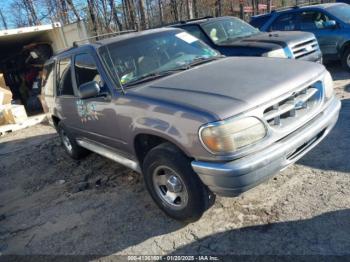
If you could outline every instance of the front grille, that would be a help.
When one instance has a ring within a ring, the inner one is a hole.
[[[306,56],[316,52],[319,48],[317,40],[314,37],[313,39],[300,43],[297,44],[291,47],[293,54],[295,59],[300,59]]]
[[[319,81],[313,85],[307,87],[297,92],[292,93],[289,97],[281,100],[265,109],[263,115],[264,118],[269,125],[274,128],[283,128],[296,121],[300,118],[312,112],[321,101],[322,95],[322,85]]]

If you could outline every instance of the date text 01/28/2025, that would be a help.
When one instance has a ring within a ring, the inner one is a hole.
[[[211,256],[203,255],[191,256],[171,255],[166,256],[148,255],[142,255],[138,256],[128,256],[128,261],[216,261],[221,260],[216,256]]]

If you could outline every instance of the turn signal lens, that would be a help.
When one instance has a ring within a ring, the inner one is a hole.
[[[324,86],[325,98],[327,100],[333,97],[334,92],[333,85],[333,80],[331,74],[327,71],[324,78],[323,82]]]

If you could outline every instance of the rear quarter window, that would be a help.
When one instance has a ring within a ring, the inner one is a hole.
[[[295,13],[285,13],[287,14],[282,14],[278,17],[276,19],[272,24],[270,27],[270,31],[292,31],[297,30],[298,26],[297,17]]]
[[[71,64],[71,58],[63,58],[65,59],[61,59],[58,63],[57,69],[57,94],[58,96],[63,95],[74,95],[73,87],[72,85]]]
[[[200,26],[194,25],[187,25],[189,26],[185,26],[181,28],[185,30],[189,33],[197,38],[202,40],[203,41],[207,41],[207,37],[206,36],[199,27]]]
[[[42,94],[45,96],[54,96],[54,81],[53,77],[54,73],[54,62],[47,64],[44,68],[42,78],[42,85],[41,83],[42,89]]]

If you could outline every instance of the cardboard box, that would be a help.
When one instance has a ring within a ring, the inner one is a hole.
[[[4,106],[0,105],[0,126],[6,124],[6,120],[5,115]]]
[[[5,81],[4,76],[1,72],[0,75],[0,87],[2,87],[6,89],[8,89],[8,88]]]
[[[11,91],[1,87],[0,85],[0,105],[3,105],[10,104],[12,100],[12,93]]]
[[[4,106],[3,112],[6,122],[6,124],[14,124],[21,123],[28,119],[25,109],[23,105],[8,105]]]

